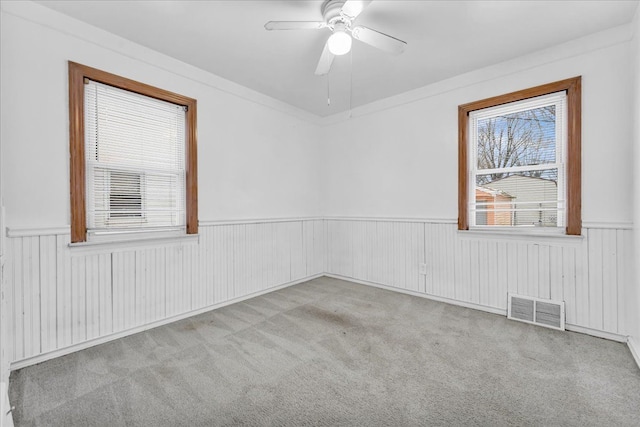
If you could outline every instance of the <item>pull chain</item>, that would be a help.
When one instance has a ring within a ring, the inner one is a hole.
[[[327,106],[329,107],[331,102],[330,99],[330,85],[329,74],[328,71],[326,75],[327,89]]]
[[[353,87],[353,49],[351,49],[350,54],[350,83],[349,104],[349,119],[353,118],[352,117],[352,107]]]

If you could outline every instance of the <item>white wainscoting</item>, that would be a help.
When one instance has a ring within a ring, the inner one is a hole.
[[[160,245],[123,251],[107,250],[103,253],[72,253],[69,247],[70,236],[67,228],[46,230],[11,230],[6,240],[8,257],[6,266],[8,299],[11,303],[6,305],[11,353],[8,359],[19,366],[47,359],[38,355],[61,354],[60,350],[89,342],[100,342],[100,337],[123,336],[122,332],[140,330],[141,326],[153,324],[187,313],[203,311],[207,308],[320,274],[325,271],[325,232],[323,219],[299,219],[251,221],[227,223],[200,223],[198,244]]]
[[[327,218],[327,274],[380,285],[473,307],[480,307],[492,312],[506,313],[508,292],[535,297],[565,301],[567,328],[613,339],[624,340],[629,331],[625,323],[625,282],[631,279],[632,231],[628,225],[608,225],[597,228],[584,228],[582,237],[532,235],[524,237],[478,232],[458,232],[455,221],[434,221],[354,218]],[[426,263],[426,274],[420,274],[420,263]]]
[[[205,222],[201,224],[199,242],[182,245],[162,245],[104,252],[70,253],[68,229],[34,230],[11,230],[7,239],[6,279],[8,358],[14,368],[38,362],[82,346],[97,343],[285,285],[323,274],[327,274],[498,313],[506,313],[507,292],[566,301],[567,328],[621,341],[629,333],[625,324],[625,282],[631,279],[632,230],[626,224],[584,228],[582,237],[540,237],[458,232],[455,221],[445,220],[346,218],[312,218],[263,221]],[[420,272],[420,263],[426,264],[426,275]]]
[[[6,309],[7,303],[5,297],[5,290],[6,282],[4,274],[5,260],[4,251],[0,249],[0,427],[13,427],[13,422],[11,406],[9,400],[8,394],[9,372],[9,361],[8,359],[10,347],[7,343],[7,337],[6,318],[7,320]],[[2,247],[4,238],[0,236],[0,248]],[[0,217],[0,227],[2,223],[2,219]]]
[[[7,382],[0,382],[0,426],[5,427],[13,427],[14,425],[12,415],[12,409],[9,402]]]

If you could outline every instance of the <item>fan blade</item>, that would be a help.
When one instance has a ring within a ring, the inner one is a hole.
[[[353,38],[392,54],[399,54],[403,52],[407,44],[406,42],[383,33],[361,26],[357,26],[352,29],[352,34]]]
[[[329,71],[331,67],[335,55],[330,52],[328,47],[328,43],[325,43],[325,45],[319,61],[315,73],[317,75],[326,75]]]
[[[326,23],[319,21],[268,21],[264,26],[266,30],[312,30],[321,29],[326,27]]]
[[[355,19],[368,5],[373,0],[347,0],[341,9],[341,13],[351,18],[351,19]]]

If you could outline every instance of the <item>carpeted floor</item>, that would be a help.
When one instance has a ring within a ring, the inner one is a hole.
[[[343,281],[320,278],[233,305],[13,372],[9,383],[15,426],[104,426],[315,425],[371,426],[436,425],[583,425],[605,426],[640,425],[640,372],[625,345],[575,333],[556,331],[507,320],[500,316]]]

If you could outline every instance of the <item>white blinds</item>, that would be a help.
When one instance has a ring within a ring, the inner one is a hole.
[[[186,116],[184,107],[92,81],[87,82],[84,90],[87,229],[90,234],[131,231],[176,230],[185,228],[185,126]]]
[[[469,116],[470,136],[470,182],[475,183],[470,189],[470,226],[513,226],[564,227],[565,217],[566,117],[566,95],[564,91],[552,94],[472,112]]]

